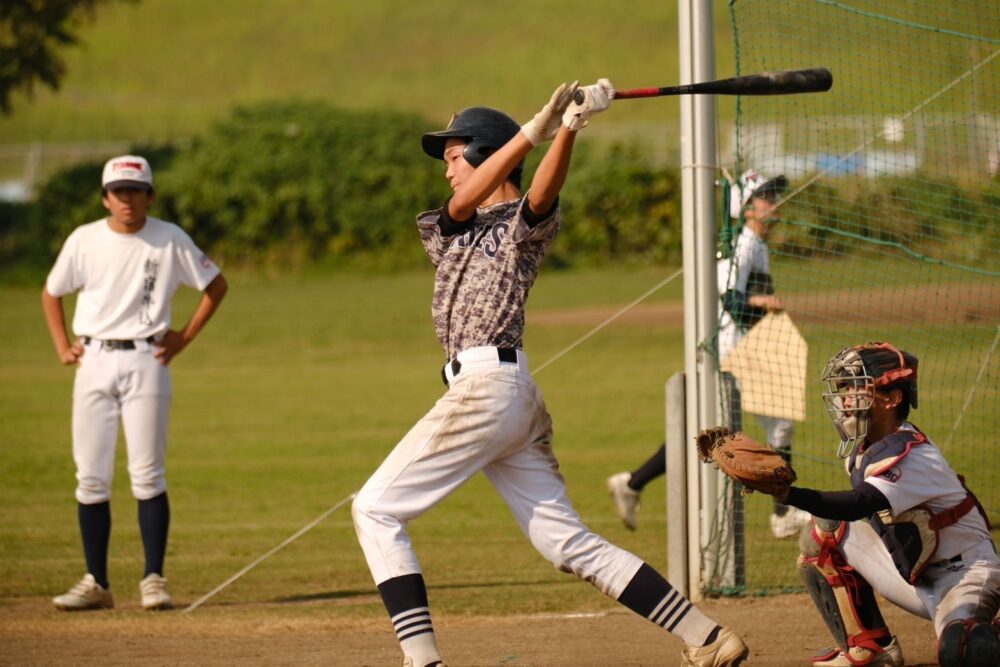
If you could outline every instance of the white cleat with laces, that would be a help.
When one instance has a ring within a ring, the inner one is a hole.
[[[141,596],[142,605],[145,610],[152,611],[173,609],[172,599],[167,590],[167,580],[158,574],[152,572],[142,580],[139,585]]]
[[[722,628],[714,642],[702,647],[689,646],[682,653],[682,667],[735,667],[743,662],[749,654],[749,648],[735,632],[726,628]]]
[[[627,486],[632,476],[627,471],[610,476],[607,480],[608,490],[614,501],[616,512],[623,523],[629,530],[635,530],[637,526],[636,512],[640,505],[640,493]]]
[[[65,611],[75,611],[97,609],[109,609],[115,606],[113,595],[109,588],[105,588],[99,585],[91,574],[87,573],[76,585],[67,592],[52,599],[53,604],[57,609]]]

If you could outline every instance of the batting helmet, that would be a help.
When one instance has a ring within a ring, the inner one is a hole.
[[[422,138],[422,148],[428,155],[437,159],[443,159],[445,144],[449,138],[465,139],[467,143],[463,153],[464,157],[472,166],[477,167],[485,161],[487,157],[504,145],[519,132],[520,126],[512,118],[497,110],[485,107],[469,107],[455,114],[445,130],[424,134]],[[509,176],[510,180],[519,186],[523,165],[523,159]]]

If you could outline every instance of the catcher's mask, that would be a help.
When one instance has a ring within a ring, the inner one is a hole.
[[[512,118],[497,110],[485,107],[469,107],[454,115],[445,130],[423,134],[422,139],[422,147],[426,154],[437,159],[443,159],[444,150],[447,140],[451,138],[463,139],[468,141],[463,153],[465,159],[474,167],[478,167],[494,152],[504,145],[519,132],[520,127]],[[507,178],[520,188],[523,159]]]
[[[837,458],[844,458],[850,455],[868,434],[875,391],[896,388],[903,390],[904,400],[908,406],[917,407],[917,358],[887,343],[873,342],[864,345],[846,348],[830,359],[820,378],[827,384],[827,391],[822,394],[826,408],[841,439],[837,452]]]

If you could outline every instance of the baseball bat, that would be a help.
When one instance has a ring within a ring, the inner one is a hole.
[[[690,94],[755,95],[780,95],[828,91],[832,86],[833,80],[831,72],[827,69],[822,67],[809,69],[772,71],[706,82],[667,87],[641,88],[615,91],[614,100]],[[579,105],[585,99],[582,89],[575,93],[574,99]]]

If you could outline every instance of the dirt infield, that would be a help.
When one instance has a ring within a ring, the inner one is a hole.
[[[205,609],[186,616],[176,611],[153,615],[127,608],[112,612],[91,612],[68,615],[53,611],[46,600],[6,601],[0,609],[0,664],[5,665],[198,665],[281,665],[398,666],[400,655],[386,619],[322,619],[322,613],[291,619],[266,605]],[[622,666],[678,666],[682,643],[626,611],[590,614],[492,617],[436,616],[439,641],[451,667],[497,665],[551,667]],[[811,652],[829,644],[827,632],[806,594],[704,601],[700,606],[718,620],[738,630],[752,648],[748,666],[808,665]],[[882,606],[890,626],[900,639],[907,665],[935,665],[933,628],[928,621],[917,619],[884,602]]]

